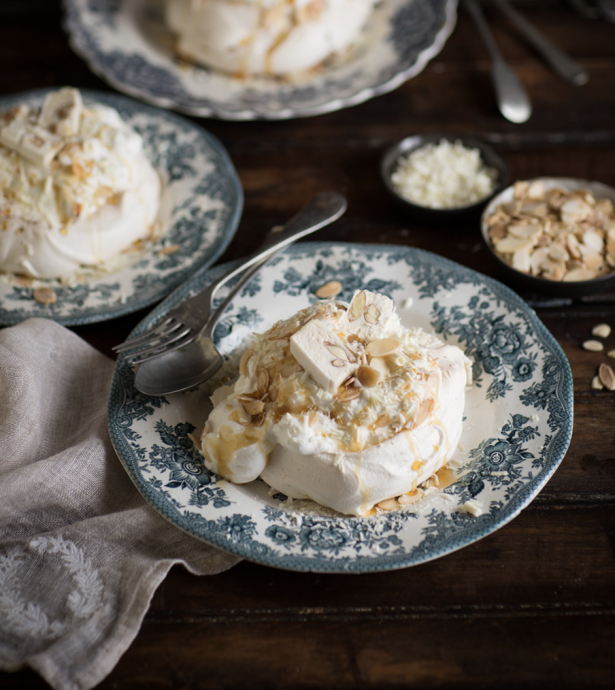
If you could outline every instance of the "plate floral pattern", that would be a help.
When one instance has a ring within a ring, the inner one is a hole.
[[[355,50],[346,59],[315,72],[301,81],[289,82],[264,78],[235,78],[178,60],[173,53],[173,38],[164,25],[162,0],[65,0],[65,24],[73,49],[86,60],[91,69],[120,91],[160,106],[199,116],[236,120],[265,119],[285,119],[331,112],[360,103],[375,96],[391,91],[420,72],[431,58],[440,51],[455,25],[457,0],[382,0]]]
[[[235,233],[243,206],[242,188],[230,158],[218,140],[202,128],[177,115],[148,106],[123,96],[82,90],[86,102],[98,102],[115,108],[130,125],[142,135],[147,155],[161,175],[166,193],[171,201],[168,217],[164,219],[164,231],[160,239],[107,273],[84,271],[87,279],[64,286],[57,281],[36,281],[52,286],[57,296],[56,303],[43,305],[33,299],[33,287],[22,285],[6,276],[0,283],[0,325],[10,325],[31,317],[46,317],[67,325],[85,324],[117,317],[146,307],[163,298],[198,269],[210,266],[225,250]],[[17,103],[41,104],[47,89],[0,98],[0,110],[4,110]]]
[[[573,422],[572,375],[562,350],[526,303],[502,284],[443,258],[417,249],[383,245],[303,243],[293,246],[267,266],[233,302],[216,333],[219,350],[228,354],[238,347],[253,329],[261,331],[315,300],[314,291],[333,277],[343,283],[342,299],[349,300],[357,287],[380,291],[394,299],[403,323],[422,327],[463,348],[474,364],[474,383],[467,397],[463,435],[453,460],[460,465],[455,482],[409,511],[392,512],[368,518],[345,517],[316,510],[301,510],[283,495],[274,493],[260,480],[241,486],[231,485],[207,470],[189,435],[203,427],[209,392],[207,383],[194,391],[154,399],[135,390],[133,370],[120,357],[115,370],[108,410],[110,435],[122,463],[147,501],[172,523],[200,539],[256,562],[285,569],[330,572],[369,572],[405,567],[439,557],[480,539],[507,523],[534,498],[561,462],[569,444]],[[141,331],[163,315],[173,304],[205,286],[224,266],[196,276],[147,317],[136,330]],[[466,509],[469,501],[483,507],[480,515]]]

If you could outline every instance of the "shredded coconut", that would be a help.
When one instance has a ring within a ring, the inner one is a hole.
[[[455,208],[465,206],[487,197],[495,188],[498,174],[495,169],[485,166],[477,148],[468,149],[459,141],[452,142],[442,139],[437,145],[431,144],[422,147],[399,159],[398,165],[391,177],[393,185],[399,194],[407,200],[422,206],[439,209]]]

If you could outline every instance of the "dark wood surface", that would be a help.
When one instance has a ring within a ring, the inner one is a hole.
[[[615,327],[614,295],[598,295],[584,302],[553,305],[526,295],[568,356],[574,376],[575,422],[572,443],[559,469],[537,498],[511,523],[473,545],[434,561],[400,571],[356,576],[290,573],[243,562],[225,574],[198,578],[176,567],[158,589],[138,637],[99,688],[349,688],[358,687],[473,688],[515,687],[606,688],[615,686],[615,393],[590,390],[590,381],[603,357],[580,348],[592,326],[605,320]],[[476,224],[434,230],[404,216],[391,203],[378,177],[378,162],[384,148],[408,134],[443,130],[479,134],[495,145],[509,163],[512,180],[541,175],[575,176],[615,185],[615,24],[581,18],[559,0],[529,0],[517,6],[558,45],[581,61],[590,75],[589,84],[575,89],[554,76],[502,15],[491,9],[486,12],[503,52],[526,86],[535,108],[531,120],[520,126],[505,121],[496,110],[486,51],[467,15],[461,10],[453,36],[422,73],[392,93],[334,114],[282,122],[232,122],[196,120],[220,138],[234,161],[245,191],[245,210],[239,228],[222,261],[239,257],[256,248],[268,227],[285,220],[315,192],[325,187],[341,190],[349,199],[348,213],[318,239],[388,243],[426,248],[498,279],[497,268],[482,246]],[[110,91],[70,49],[61,27],[61,8],[58,0],[0,0],[0,95],[38,87],[67,85]],[[107,356],[146,313],[141,312],[108,322],[73,329]],[[2,688],[42,688],[47,686],[35,673],[0,674]],[[615,332],[606,343],[615,349]]]

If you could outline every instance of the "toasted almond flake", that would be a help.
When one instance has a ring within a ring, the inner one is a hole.
[[[362,315],[365,310],[366,304],[366,294],[364,291],[360,291],[354,298],[352,302],[348,311],[348,316],[350,323],[356,320]]]
[[[606,353],[608,357],[613,358],[615,359],[615,349],[612,349]]]
[[[432,412],[435,406],[435,401],[431,398],[426,398],[422,403],[417,414],[412,422],[411,427],[412,429],[416,428],[425,422]]]
[[[265,414],[262,412],[251,418],[251,424],[256,427],[259,427],[263,425],[265,420]]]
[[[33,290],[33,298],[38,302],[45,305],[50,304],[56,303],[57,299],[57,296],[54,290],[48,287],[40,287]]]
[[[309,426],[315,426],[318,421],[318,416],[316,412],[312,410],[308,413],[308,422]]]
[[[361,388],[351,387],[349,388],[343,388],[336,396],[337,400],[341,402],[348,402],[353,400],[359,397],[361,393]]]
[[[382,357],[397,352],[401,349],[402,344],[400,340],[396,338],[385,338],[370,342],[366,347],[366,353],[371,357]]]
[[[602,363],[599,368],[599,377],[601,381],[607,389],[611,391],[615,390],[615,374],[612,368],[608,364]]]
[[[345,367],[348,363],[348,361],[346,361],[339,359],[335,359],[330,363],[335,367],[339,367],[337,368]]]
[[[280,375],[284,378],[290,377],[303,368],[295,361],[287,363],[281,370]]]
[[[176,252],[181,249],[181,245],[179,244],[174,244],[167,247],[162,248],[159,252],[159,256],[164,256],[172,254]]]
[[[318,288],[315,293],[317,297],[322,298],[327,298],[332,297],[338,294],[342,291],[342,284],[338,281],[331,281]]]
[[[336,358],[344,360],[348,360],[347,355],[343,348],[337,345],[325,341],[323,344],[328,351]]]
[[[255,352],[252,348],[248,348],[243,354],[240,361],[239,368],[239,372],[241,376],[248,376],[248,364],[250,360],[255,353]]]
[[[414,491],[400,496],[397,500],[400,505],[409,505],[419,500],[423,497],[423,492],[421,489],[417,489]]]
[[[372,303],[367,308],[365,312],[365,316],[364,317],[366,322],[372,325],[378,324],[380,317],[380,310],[376,306],[376,305]]]
[[[582,345],[585,350],[590,351],[601,351],[604,349],[604,345],[600,342],[595,340],[587,340]]]
[[[247,426],[249,423],[249,419],[240,414],[239,410],[235,410],[229,415],[229,419],[234,422],[243,426]]]
[[[14,280],[15,284],[21,287],[29,287],[33,284],[34,280],[34,279],[29,277],[23,276],[15,276]]]
[[[378,503],[376,506],[382,510],[389,511],[397,509],[400,506],[395,498],[390,498],[392,499],[387,499]]]
[[[601,380],[599,376],[594,376],[591,383],[591,388],[595,390],[601,390],[605,387]]]
[[[605,323],[601,323],[593,327],[591,333],[595,336],[603,338],[607,338],[611,333],[611,328],[609,324]]]
[[[259,393],[264,394],[267,390],[269,386],[269,372],[264,368],[258,369],[257,378],[257,387]]]
[[[375,368],[368,365],[361,365],[357,370],[357,377],[362,386],[369,388],[377,386],[383,379],[381,372]]]
[[[387,412],[379,417],[373,425],[374,429],[380,428],[392,425],[393,420]]]
[[[359,336],[353,333],[348,336],[347,342],[350,344],[357,343],[363,346],[367,345],[366,344],[364,340]]]
[[[248,415],[253,416],[261,413],[264,409],[264,403],[260,400],[254,400],[243,404],[244,409]]]

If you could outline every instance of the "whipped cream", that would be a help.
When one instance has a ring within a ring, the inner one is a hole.
[[[177,36],[177,51],[182,56],[222,71],[240,75],[253,74],[288,75],[316,67],[331,55],[342,53],[356,41],[372,10],[376,0],[168,0],[166,7],[166,23]]]
[[[345,514],[366,515],[388,499],[402,497],[400,504],[409,503],[420,494],[419,486],[435,474],[453,456],[461,434],[466,387],[471,381],[471,363],[458,347],[448,345],[418,328],[404,329],[390,298],[358,290],[349,305],[331,301],[317,303],[255,337],[241,359],[239,377],[233,385],[220,387],[211,398],[214,406],[200,438],[206,467],[234,483],[248,483],[260,476],[272,488],[294,498],[311,500]]]
[[[144,153],[141,137],[124,122],[116,110],[100,104],[84,107],[79,90],[66,88],[47,94],[41,110],[22,105],[0,114],[0,270],[42,279],[59,278],[72,274],[82,266],[97,265],[119,254],[137,241],[149,238],[158,211],[161,188],[159,177]]]

